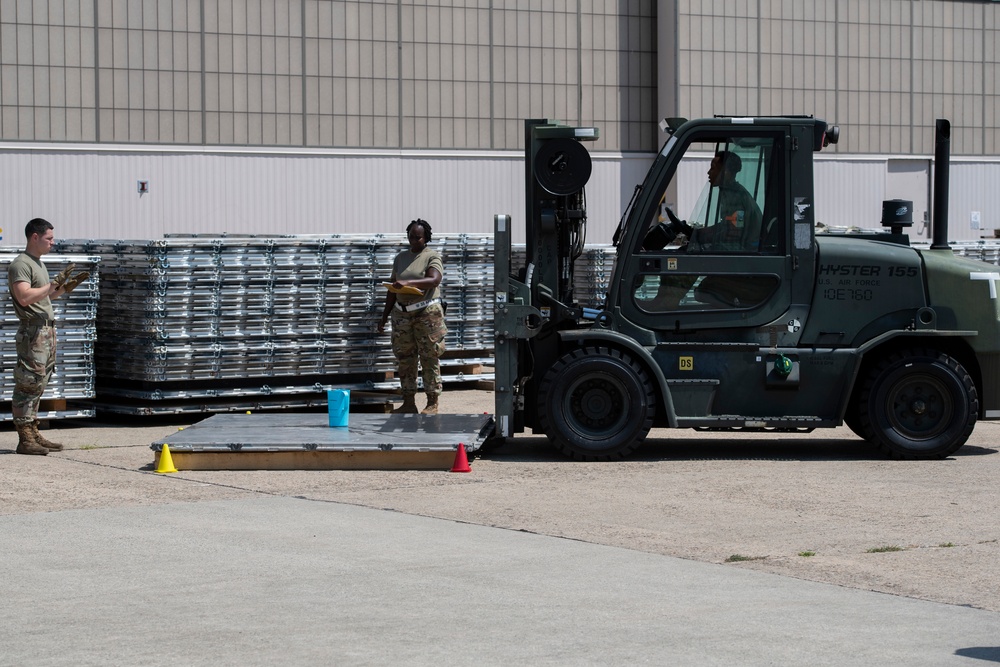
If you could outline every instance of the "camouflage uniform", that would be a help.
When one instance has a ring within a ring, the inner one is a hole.
[[[432,304],[418,311],[410,313],[394,309],[392,313],[392,331],[391,336],[393,352],[397,359],[402,393],[405,397],[417,394],[418,357],[422,372],[424,391],[428,394],[441,394],[443,390],[443,383],[440,370],[440,358],[445,350],[445,339],[447,332],[443,310],[440,304]]]
[[[12,397],[12,406],[13,420],[15,424],[32,424],[37,417],[37,412],[40,401],[54,370],[56,355],[56,344],[57,336],[55,327],[22,321],[16,335],[17,364],[14,370],[15,385]]]
[[[23,252],[8,265],[8,282],[14,309],[20,321],[16,337],[17,364],[14,370],[15,386],[12,397],[12,412],[14,425],[27,425],[35,423],[39,403],[53,372],[56,358],[56,330],[54,324],[54,314],[51,301],[48,297],[28,306],[21,306],[13,296],[13,285],[17,282],[27,282],[33,289],[49,284],[49,274],[41,260]]]

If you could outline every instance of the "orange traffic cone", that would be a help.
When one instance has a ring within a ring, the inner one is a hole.
[[[455,472],[466,473],[471,472],[471,468],[469,464],[464,443],[460,443],[458,446],[453,466],[450,472]]]

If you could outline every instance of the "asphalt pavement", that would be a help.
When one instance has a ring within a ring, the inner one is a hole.
[[[38,665],[612,665],[981,665],[1000,662],[1000,614],[549,536],[304,498],[260,496],[236,499],[0,515],[0,665]],[[164,486],[181,481],[158,476]]]

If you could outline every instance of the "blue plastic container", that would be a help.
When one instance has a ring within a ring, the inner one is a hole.
[[[328,391],[328,401],[329,423],[329,427],[347,427],[349,422],[350,402],[350,390],[346,389],[332,389]]]

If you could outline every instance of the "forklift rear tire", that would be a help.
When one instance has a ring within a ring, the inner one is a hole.
[[[539,386],[538,419],[541,427],[555,447],[572,458],[587,461],[606,461],[624,458],[636,450],[651,428],[655,411],[655,392],[647,371],[627,353],[608,348],[586,347],[566,353],[546,372]]]
[[[895,459],[931,459],[949,456],[963,446],[974,429],[979,407],[977,389],[968,372],[958,361],[945,353],[931,349],[907,349],[891,354],[875,366],[866,379],[857,404],[858,425],[864,438]]]

